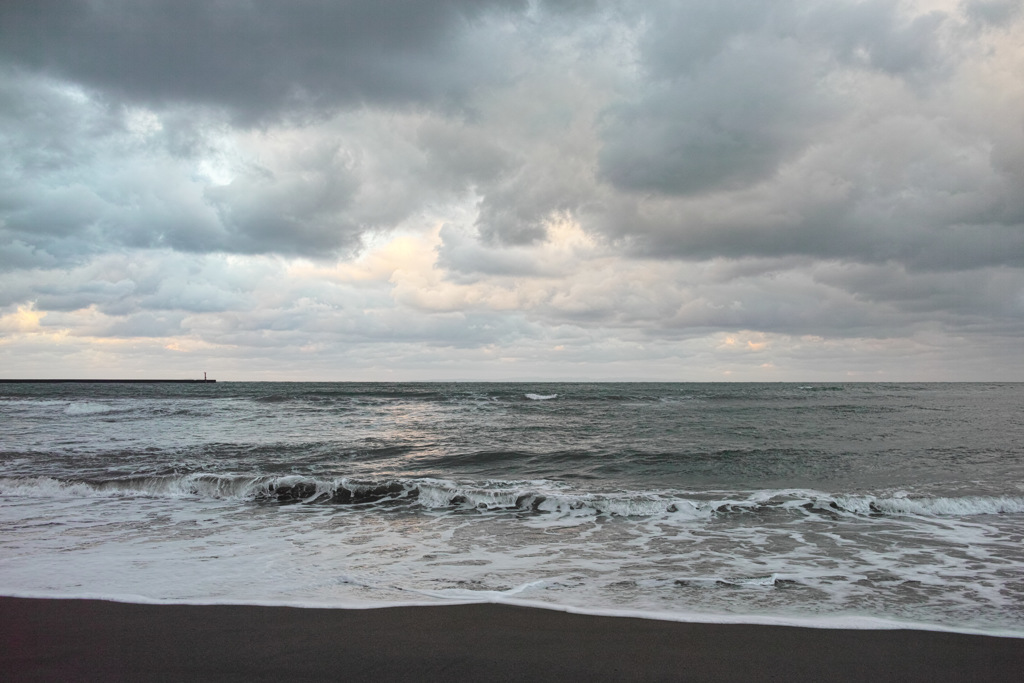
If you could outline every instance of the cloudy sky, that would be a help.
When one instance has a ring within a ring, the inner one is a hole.
[[[535,0],[209,0],[7,0],[0,5],[0,377],[197,377],[314,380],[1024,380],[1024,5],[1018,0]]]

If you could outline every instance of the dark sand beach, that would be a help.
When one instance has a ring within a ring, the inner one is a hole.
[[[706,625],[629,618],[588,616],[503,605],[474,605],[357,610],[238,606],[144,605],[91,600],[53,600],[0,598],[0,670],[6,680],[438,680],[517,681],[521,680],[868,681],[1018,681],[1024,669],[1024,639],[908,630],[845,630],[746,625]]]

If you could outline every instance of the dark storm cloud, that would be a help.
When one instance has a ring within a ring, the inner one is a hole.
[[[940,12],[910,14],[896,2],[869,0],[865,2],[787,3],[664,3],[655,5],[639,38],[640,70],[630,97],[604,111],[598,173],[621,194],[607,196],[599,211],[584,210],[585,222],[645,256],[693,259],[799,255],[871,263],[894,261],[916,269],[954,270],[1024,263],[1024,140],[1016,107],[992,85],[979,86],[967,68],[983,52],[970,36],[978,26],[1010,25],[1016,15],[1001,3],[970,3],[960,19]]]
[[[362,138],[360,132],[330,128],[302,128],[285,144],[274,137],[291,133],[286,127],[255,141],[266,153],[233,150],[236,131],[202,109],[184,108],[154,111],[98,101],[72,84],[0,70],[0,214],[0,266],[29,267],[78,262],[115,248],[169,248],[190,252],[282,253],[327,256],[346,252],[357,246],[363,231],[401,219],[418,197],[411,184],[392,189],[393,194],[353,203],[353,197],[370,183],[379,186],[381,180],[359,163],[369,146],[378,157],[387,145]],[[220,167],[221,180],[208,177],[211,164]],[[402,177],[397,168],[380,169],[391,178]],[[409,158],[389,162],[396,168]],[[384,138],[385,124],[374,133]]]
[[[489,359],[536,352],[555,368],[563,357],[614,362],[659,357],[686,360],[687,348],[769,362],[772,344],[792,335],[820,336],[822,346],[789,338],[791,361],[806,353],[857,355],[865,368],[887,343],[938,332],[951,357],[985,347],[1007,357],[1005,339],[1024,331],[1024,141],[1020,2],[978,0],[932,12],[923,3],[886,0],[461,2],[72,1],[0,2],[0,325],[30,345],[58,335],[148,339],[159,348],[218,349],[217,354],[278,364],[278,352],[356,358],[388,369],[399,346],[407,367],[458,368],[468,348]]]
[[[501,37],[503,19],[520,16],[527,3],[501,0],[490,2],[386,2],[16,2],[0,4],[0,119],[0,185],[0,265],[28,267],[79,261],[112,248],[128,247],[332,257],[352,253],[367,230],[390,229],[424,204],[496,179],[506,165],[505,152],[484,133],[474,133],[440,113],[421,127],[418,145],[384,159],[392,142],[383,138],[387,113],[411,104],[444,112],[470,91],[507,81],[513,73]],[[264,161],[238,154],[222,163],[222,179],[205,179],[197,168],[224,154],[217,142],[246,131],[252,123],[274,135],[289,129],[309,132],[293,151]],[[330,124],[342,111],[357,116],[359,111],[381,114],[374,134]],[[155,127],[139,135],[131,120],[139,112],[157,117]],[[587,3],[547,3],[574,15]]]
[[[600,162],[600,174],[620,189],[682,195],[746,185],[772,175],[779,165],[818,139],[824,126],[841,112],[835,96],[829,92],[828,78],[838,65],[853,64],[899,76],[928,74],[944,65],[946,57],[938,47],[937,30],[947,17],[936,12],[909,20],[901,18],[894,3],[882,0],[854,3],[755,3],[739,0],[712,3],[696,2],[654,3],[639,44],[642,74],[636,98],[608,109]]]
[[[372,2],[336,2],[321,0],[214,2],[195,0],[30,0],[0,3],[0,55],[8,63],[72,80],[129,100],[158,105],[183,102],[225,107],[241,120],[258,121],[290,108],[311,109],[370,101],[400,103],[456,99],[482,80],[500,77],[499,66],[482,54],[488,45],[469,45],[466,26],[490,10],[521,10],[522,0],[459,1],[379,0]],[[465,60],[465,50],[472,46],[477,57]]]
[[[543,21],[525,17],[529,12],[556,20],[558,32],[572,32],[577,22],[587,23],[604,3],[574,0],[551,0],[532,7],[523,0],[335,2],[201,2],[85,0],[78,2],[14,2],[0,6],[0,59],[23,71],[81,85],[100,103],[142,105],[158,111],[166,124],[160,135],[161,152],[184,157],[199,156],[203,146],[202,122],[214,111],[224,111],[233,125],[310,125],[341,111],[366,106],[384,109],[413,105],[478,116],[467,96],[515,81],[532,68],[528,57],[543,59],[548,36]],[[260,178],[247,172],[227,186],[202,193],[215,217],[190,198],[191,209],[177,221],[113,211],[137,226],[129,230],[96,203],[67,203],[71,213],[92,218],[67,225],[67,232],[80,235],[88,226],[105,231],[100,241],[201,251],[218,250],[304,254],[344,253],[359,243],[359,235],[389,218],[392,225],[408,215],[397,211],[388,217],[349,203],[360,187],[383,182],[343,169],[337,182],[324,175],[333,170],[314,163],[294,181],[271,170]],[[426,185],[443,191],[481,188],[481,232],[502,243],[525,243],[543,236],[543,223],[552,211],[574,206],[577,198],[555,196],[567,188],[557,173],[549,172],[545,188],[517,177],[518,172],[537,174],[521,160],[509,175],[509,154],[485,137],[502,131],[485,129],[484,136],[453,119],[454,125],[426,126],[419,140],[430,171],[405,193],[415,198]],[[24,222],[40,221],[58,227],[55,217],[25,214],[8,222],[16,232]],[[92,150],[96,135],[92,130],[62,148]],[[30,242],[52,257],[61,245],[35,241]],[[28,147],[38,151],[40,139],[25,130]],[[82,163],[69,156],[54,163]],[[529,36],[517,43],[519,32]]]
[[[518,246],[541,241],[555,215],[576,215],[587,230],[623,240],[627,247],[646,256],[695,259],[793,255],[885,262],[889,258],[927,269],[1020,262],[1020,136],[1002,110],[992,120],[943,123],[938,113],[959,100],[950,76],[972,48],[964,27],[993,30],[1016,21],[1012,4],[975,1],[964,5],[963,26],[941,12],[911,13],[895,2],[151,2],[97,1],[0,3],[0,263],[26,266],[57,263],[101,252],[108,246],[331,256],[351,254],[368,230],[388,230],[425,208],[475,192],[479,238],[488,244]],[[224,180],[197,180],[197,167],[222,154],[217,139],[251,129],[237,124],[260,122],[260,130],[291,127],[309,134],[273,159],[231,158]],[[397,127],[387,140],[388,118],[397,109],[430,114],[414,131]],[[377,127],[371,132],[337,123],[338,112],[364,113]],[[132,107],[157,116],[160,126],[139,135]]]
[[[610,108],[600,159],[601,175],[622,190],[687,195],[715,189],[745,186],[773,173],[781,162],[806,147],[834,107],[817,85],[812,58],[782,41],[764,45],[753,45],[713,60],[691,73],[681,74],[670,80],[646,84],[639,102]]]
[[[709,219],[687,211],[686,207],[646,206],[631,201],[595,219],[611,225],[628,225],[631,230],[620,237],[629,252],[649,258],[679,258],[697,261],[715,257],[736,258],[802,256],[863,263],[897,262],[916,270],[955,271],[999,265],[1024,267],[1024,218],[1016,208],[1004,204],[1019,204],[1008,190],[1006,201],[997,203],[999,220],[991,222],[988,207],[961,209],[951,206],[946,195],[934,193],[935,209],[914,211],[900,202],[872,204],[872,198],[859,197],[817,206],[791,207],[791,216],[766,216],[762,222],[749,216],[732,216],[733,220]],[[773,205],[765,210],[786,210]]]

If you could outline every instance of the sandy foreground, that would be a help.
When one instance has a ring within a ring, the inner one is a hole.
[[[636,680],[649,681],[1024,681],[1024,639],[906,630],[839,630],[771,626],[691,624],[642,619],[578,615],[551,610],[489,604],[351,610],[219,605],[211,606],[129,604],[104,601],[0,598],[0,678],[7,680],[162,680],[261,681],[265,680],[586,681]]]

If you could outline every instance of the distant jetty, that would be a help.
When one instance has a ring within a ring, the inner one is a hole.
[[[142,384],[165,383],[216,383],[216,379],[0,379],[0,383],[47,383],[51,384],[62,383],[121,383]]]

